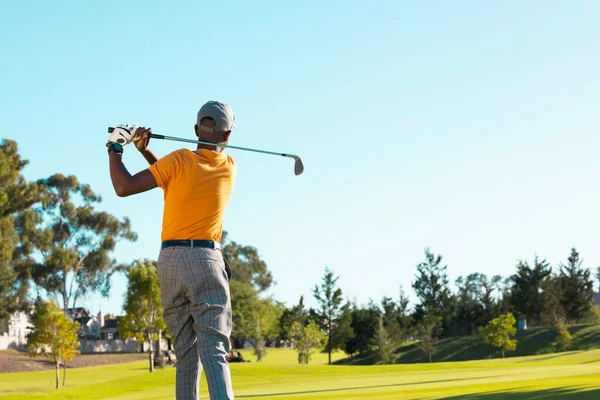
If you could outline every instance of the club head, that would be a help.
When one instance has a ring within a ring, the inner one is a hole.
[[[302,161],[299,157],[294,157],[295,161],[294,171],[296,176],[297,176],[303,173],[304,169],[304,167]]]

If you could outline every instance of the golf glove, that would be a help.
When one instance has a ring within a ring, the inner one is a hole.
[[[132,142],[137,128],[135,125],[131,126],[129,125],[123,124],[116,126],[110,135],[109,139],[109,143],[118,143],[124,146]]]

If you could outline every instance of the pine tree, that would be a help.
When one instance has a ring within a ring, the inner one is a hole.
[[[541,326],[542,319],[543,303],[542,291],[545,281],[551,277],[551,268],[549,264],[546,260],[541,260],[536,256],[534,262],[534,266],[530,267],[526,261],[520,261],[517,267],[517,273],[511,277],[512,283],[510,298],[512,305],[516,311],[536,320],[538,325]]]
[[[347,337],[351,334],[350,325],[346,323],[347,320],[340,321],[340,315],[347,315],[342,313],[342,290],[336,286],[339,276],[335,277],[332,271],[327,267],[320,286],[316,284],[313,290],[313,295],[321,307],[319,316],[319,320],[326,333],[327,341],[324,350],[328,355],[328,364],[331,364],[331,353],[335,350],[342,349],[345,344]]]
[[[433,254],[427,247],[425,250],[425,261],[417,265],[417,274],[416,279],[412,285],[420,302],[416,307],[415,312],[415,317],[417,320],[422,319],[427,315],[441,318],[442,330],[450,326],[453,310],[453,298],[449,286],[447,274],[447,266],[442,266],[442,256]]]
[[[562,289],[562,305],[568,321],[572,322],[579,322],[580,318],[592,307],[593,293],[593,282],[590,270],[582,268],[582,262],[576,249],[572,248],[567,265],[561,264],[560,269],[560,277]]]

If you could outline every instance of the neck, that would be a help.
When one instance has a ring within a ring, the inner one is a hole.
[[[197,150],[204,149],[217,152],[222,152],[224,148],[219,146],[203,144],[198,144],[197,149]]]

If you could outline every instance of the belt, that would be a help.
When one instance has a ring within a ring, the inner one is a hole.
[[[161,243],[161,249],[169,247],[184,247],[197,248],[195,247],[204,248],[210,248],[218,250],[221,250],[221,246],[220,243],[212,240],[168,240]]]

